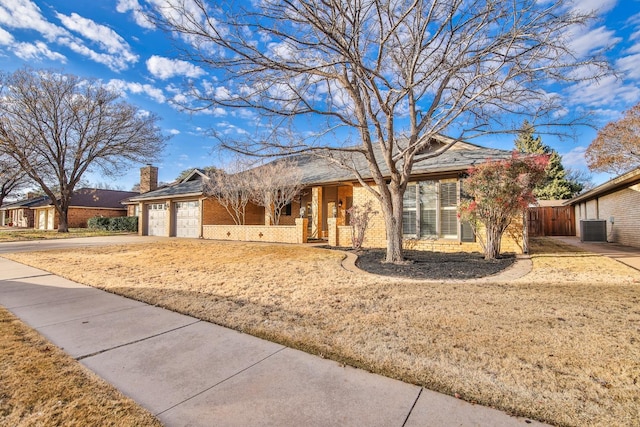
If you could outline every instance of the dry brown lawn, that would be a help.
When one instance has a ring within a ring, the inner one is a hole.
[[[7,311],[0,306],[0,425],[17,427],[40,426],[162,426],[153,416],[89,371],[43,338],[36,332],[26,326]]]
[[[637,425],[640,418],[640,273],[609,258],[579,252],[574,248],[543,239],[533,243],[534,272],[513,282],[424,282],[382,278],[349,272],[341,268],[342,253],[310,247],[187,240],[172,240],[151,245],[121,246],[10,255],[12,259],[59,274],[70,279],[161,306],[349,364],[516,414],[560,425]]]
[[[104,236],[120,234],[126,234],[128,233],[97,230],[92,230],[85,228],[76,228],[70,229],[68,233],[59,233],[55,230],[18,229],[6,227],[0,227],[0,242],[35,240],[63,239],[68,238],[87,237]]]

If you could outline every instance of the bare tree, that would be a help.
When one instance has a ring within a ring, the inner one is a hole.
[[[251,182],[251,198],[254,203],[265,208],[265,211],[270,223],[278,226],[283,209],[296,198],[300,196],[304,186],[301,181],[302,177],[302,173],[295,163],[287,159],[281,159],[256,168],[249,171]]]
[[[618,173],[622,173],[640,165],[640,103],[627,111],[623,117],[617,121],[611,122],[599,131],[596,138],[589,146],[585,154],[590,170],[601,172]]]
[[[355,178],[379,200],[386,227],[387,262],[402,261],[402,223],[403,197],[414,163],[449,149],[457,139],[488,132],[517,130],[518,115],[528,117],[540,129],[557,121],[553,113],[566,110],[558,94],[563,84],[594,79],[608,72],[607,64],[594,57],[578,60],[570,49],[571,33],[594,17],[574,9],[568,0],[542,2],[535,0],[492,1],[480,0],[363,0],[341,1],[305,0],[264,0],[242,9],[238,4],[211,3],[204,0],[168,0],[148,13],[155,23],[175,35],[185,57],[216,73],[216,80],[200,86],[192,85],[190,108],[230,107],[254,109],[265,120],[273,120],[266,133],[242,140],[224,140],[225,145],[239,152],[258,155],[316,152],[353,171]],[[293,131],[306,123],[302,116],[314,117],[317,138],[295,138],[287,144],[276,134]],[[441,133],[455,136],[442,148],[430,149],[433,139]],[[368,174],[361,174],[354,164],[364,159],[368,165]],[[340,127],[348,130],[331,139],[327,134]],[[577,118],[566,115],[564,124],[576,123]]]
[[[251,199],[251,180],[248,173],[240,170],[235,173],[228,173],[220,169],[214,169],[207,174],[210,178],[205,185],[205,191],[210,197],[214,197],[226,210],[232,218],[236,225],[245,225],[246,207]]]
[[[29,182],[27,174],[22,171],[19,165],[11,158],[9,156],[0,154],[0,206],[2,205],[5,198],[11,194],[14,194],[27,186]]]
[[[72,193],[85,172],[93,168],[99,170],[107,176],[113,176],[132,163],[145,163],[155,160],[163,148],[166,140],[155,125],[158,119],[155,115],[142,112],[132,105],[118,100],[118,95],[110,91],[96,81],[46,70],[21,69],[13,73],[0,76],[0,150],[17,162],[30,178],[36,182],[55,204],[55,208],[59,216],[58,232],[68,232],[67,214]]]

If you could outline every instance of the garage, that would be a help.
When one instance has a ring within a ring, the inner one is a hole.
[[[200,237],[200,216],[199,201],[184,201],[175,203],[175,236],[179,237],[196,238]]]
[[[148,227],[147,234],[150,236],[167,236],[166,227],[166,211],[164,203],[153,203],[147,205],[148,223],[147,221]]]

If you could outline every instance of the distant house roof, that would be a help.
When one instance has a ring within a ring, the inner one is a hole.
[[[157,199],[163,199],[177,197],[182,197],[201,196],[204,192],[204,180],[208,179],[206,173],[200,169],[195,169],[181,181],[160,188],[149,192],[132,196],[122,203],[135,203],[141,201]]]
[[[20,200],[2,205],[0,208],[0,210],[4,210],[24,208],[29,208],[38,205],[44,201],[48,201],[50,199],[46,196],[36,196],[38,197],[29,198]]]
[[[82,188],[74,191],[70,201],[70,207],[100,208],[119,209],[124,209],[121,202],[125,199],[139,193],[134,192],[115,190],[88,188]],[[48,206],[52,206],[53,204],[48,196],[43,196],[31,200],[26,207],[33,208]]]
[[[573,205],[580,202],[590,200],[619,190],[635,184],[640,183],[640,167],[638,167],[612,179],[596,187],[565,202],[564,205]]]

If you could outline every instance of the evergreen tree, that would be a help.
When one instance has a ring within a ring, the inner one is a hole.
[[[544,200],[563,199],[569,199],[580,193],[583,189],[584,185],[580,182],[571,178],[561,163],[561,157],[558,152],[547,145],[543,144],[540,136],[534,136],[535,129],[533,125],[525,120],[518,135],[515,140],[515,147],[517,151],[530,154],[545,154],[549,156],[549,163],[546,169],[546,177],[534,190],[534,194],[536,198]]]

